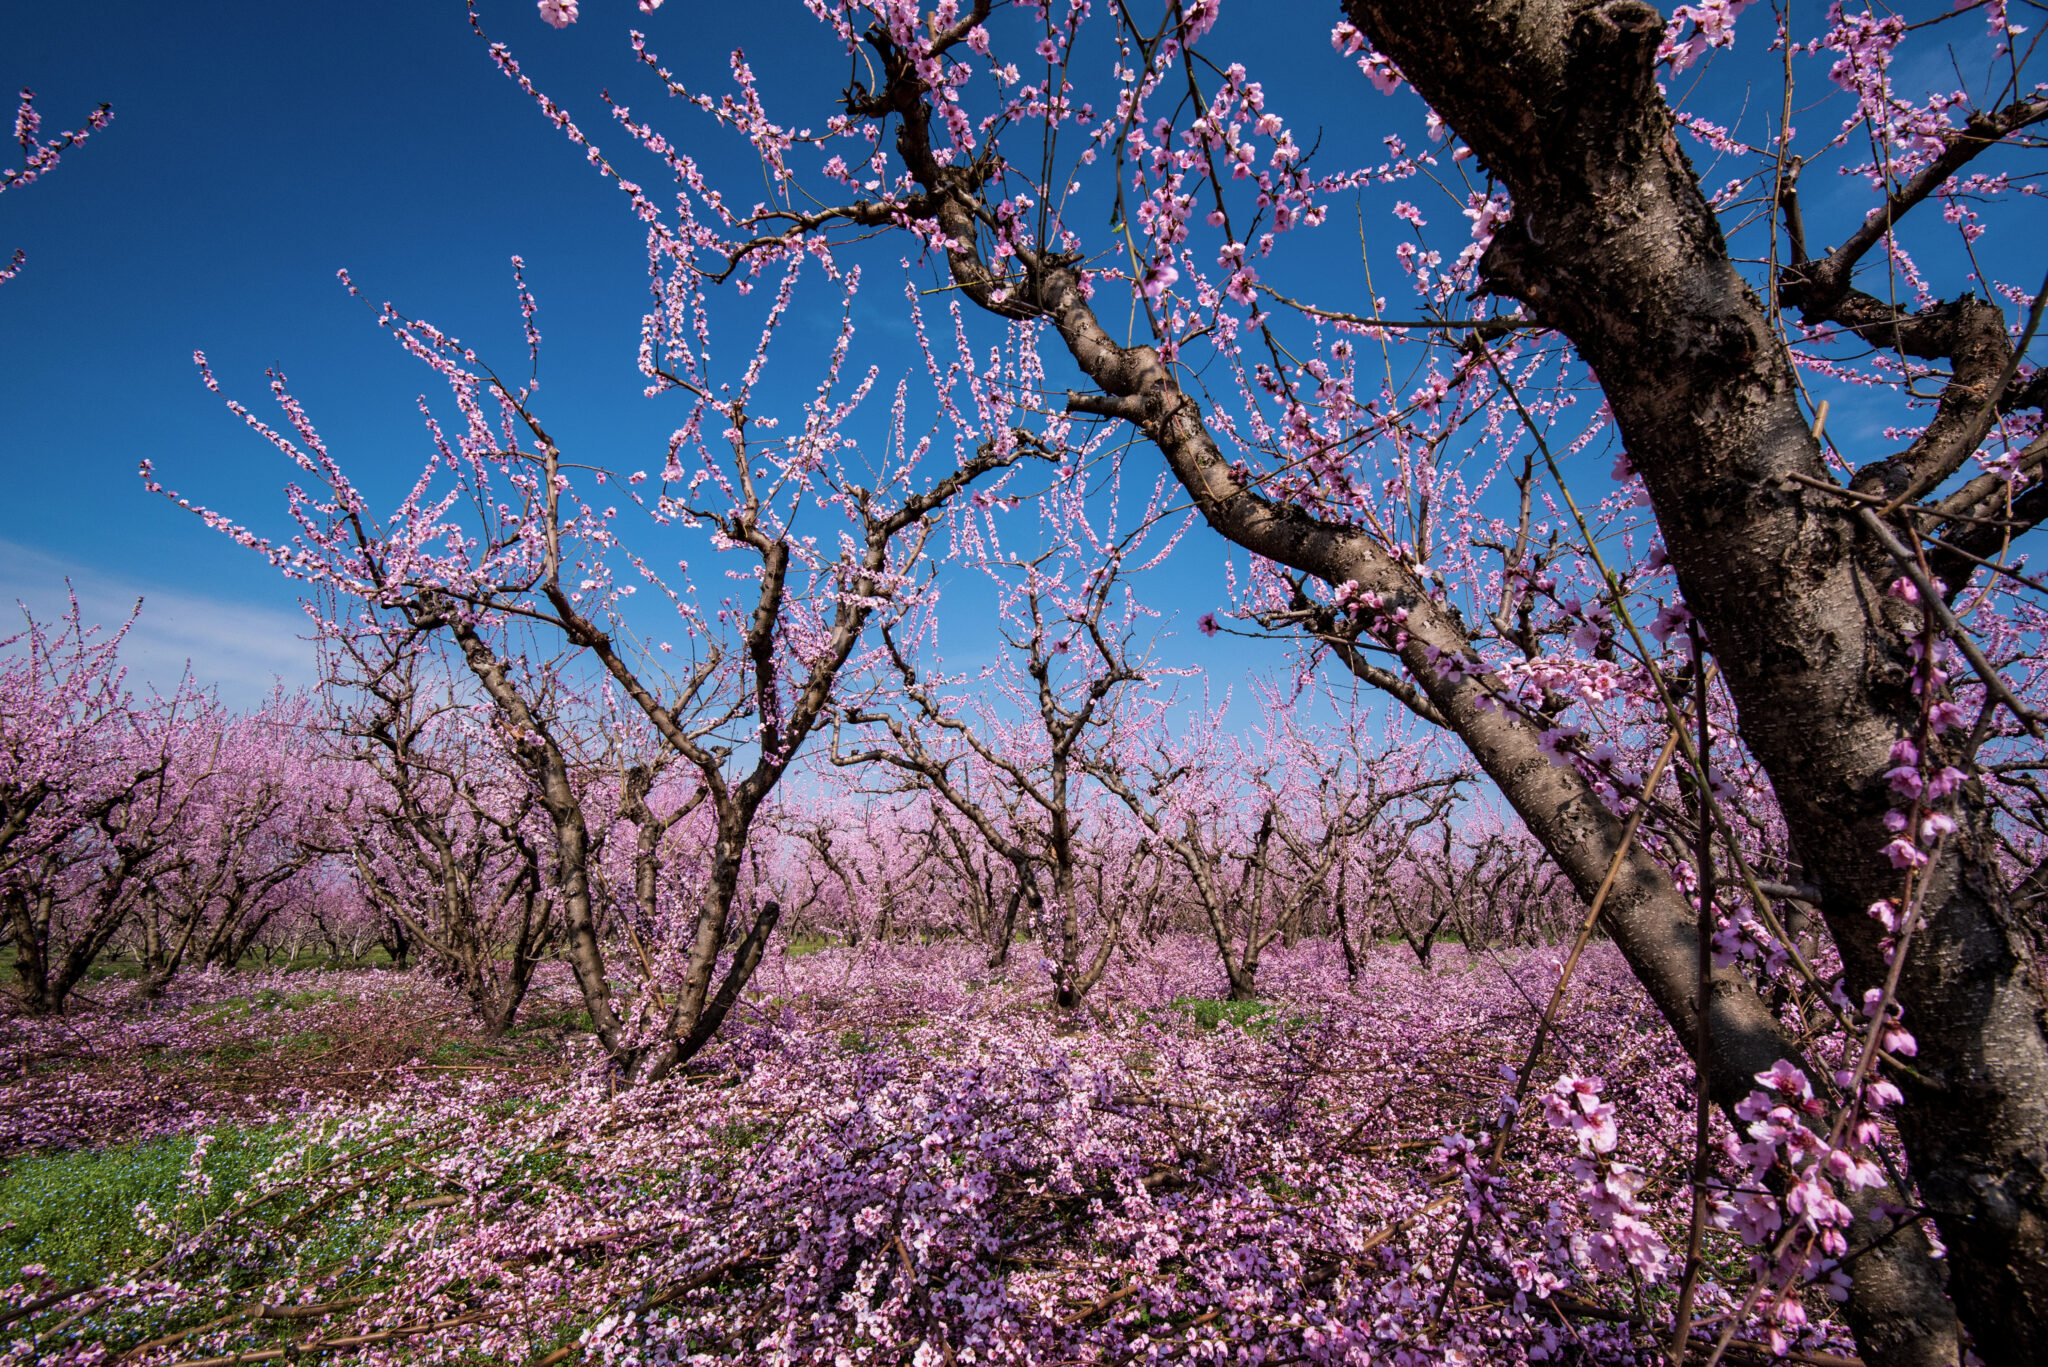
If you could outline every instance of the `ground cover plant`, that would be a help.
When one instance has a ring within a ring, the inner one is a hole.
[[[1232,58],[1211,0],[1134,8],[815,0],[802,37],[847,60],[848,84],[812,110],[772,110],[750,61],[632,32],[605,149],[529,71],[533,10],[470,6],[479,51],[645,228],[648,291],[636,365],[673,433],[647,452],[569,450],[539,388],[542,303],[511,261],[524,356],[494,357],[394,303],[373,316],[433,385],[410,489],[384,512],[281,374],[261,414],[199,355],[199,381],[291,472],[282,526],[235,490],[178,493],[147,459],[142,480],[302,586],[324,678],[237,716],[189,678],[165,694],[126,684],[119,629],[31,617],[0,659],[0,899],[9,969],[6,1352],[23,1361],[1041,1362],[2048,1361],[2048,873],[2042,582],[2026,567],[2044,502],[2039,261],[2001,246],[1999,210],[2030,199],[2048,90],[2025,73],[2037,36],[2003,0],[1916,11],[1516,0],[1347,5],[1329,35],[1363,139]],[[1276,670],[1236,707],[1176,656],[1157,587],[1191,537],[1220,535],[1244,554],[1196,627],[1275,651]],[[1313,245],[1348,208],[1399,223],[1397,306]],[[695,148],[743,144],[762,185],[718,185]],[[983,604],[987,649],[959,653],[948,612]],[[904,301],[884,339],[864,299],[879,278]]]
[[[1487,1180],[1453,1136],[1498,1108],[1503,1076],[1562,965],[1563,948],[1451,956],[1427,972],[1401,947],[1377,947],[1358,987],[1333,944],[1317,939],[1273,955],[1267,1017],[1221,998],[1229,979],[1200,937],[1177,934],[1117,962],[1076,1022],[1038,982],[989,982],[976,944],[893,944],[770,957],[749,1000],[697,1071],[631,1090],[602,1069],[565,1082],[576,1055],[553,1043],[477,1071],[443,1072],[418,1056],[392,1059],[373,1090],[307,1095],[289,1075],[232,1075],[266,1123],[197,1114],[164,1100],[144,1142],[14,1154],[0,1191],[10,1302],[17,1310],[84,1281],[96,1284],[15,1323],[12,1360],[175,1362],[300,1351],[432,1360],[1028,1361],[1237,1356],[1343,1361],[1386,1355],[1630,1356],[1671,1286],[1664,1260],[1685,1219],[1687,1065],[1610,949],[1593,951],[1557,1020],[1554,1094],[1607,1126],[1617,1103],[1655,1123],[1581,1143],[1568,1117],[1522,1134],[1512,1181]],[[72,1022],[76,1033],[119,1035],[134,1012],[182,1017],[189,1045],[222,1060],[250,1000],[198,993],[176,1007],[115,1005]],[[400,1043],[413,1008],[389,971],[324,974],[350,1008],[313,1033],[350,1038],[373,1010]],[[1492,1225],[1449,1312],[1433,1297],[1460,1229],[1482,1203]],[[29,1102],[38,1077],[13,1075],[9,1104]]]

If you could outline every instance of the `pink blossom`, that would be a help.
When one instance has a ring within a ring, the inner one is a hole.
[[[1909,838],[1901,837],[1888,843],[1882,852],[1895,869],[1917,869],[1928,864],[1928,857]]]
[[[1179,278],[1179,271],[1165,259],[1157,259],[1147,265],[1141,282],[1144,294],[1149,298],[1157,299],[1164,295]]]

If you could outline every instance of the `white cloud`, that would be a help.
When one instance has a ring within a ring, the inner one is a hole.
[[[311,684],[316,678],[315,651],[305,638],[311,624],[300,614],[165,589],[144,582],[105,574],[0,538],[0,637],[11,635],[21,626],[16,601],[26,604],[41,621],[54,621],[68,609],[66,578],[79,598],[87,623],[97,622],[111,629],[123,622],[140,597],[143,611],[122,646],[130,686],[170,689],[189,666],[199,683],[215,686],[228,706],[242,710],[257,705],[279,679],[289,688]]]

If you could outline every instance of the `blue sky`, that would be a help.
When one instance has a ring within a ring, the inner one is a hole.
[[[39,184],[0,199],[0,238],[29,252],[28,270],[0,293],[0,440],[12,494],[0,508],[0,590],[43,606],[70,572],[105,613],[147,594],[139,645],[207,630],[213,645],[195,664],[240,698],[304,648],[281,650],[275,636],[296,625],[295,590],[260,561],[141,488],[137,458],[153,458],[166,483],[267,531],[280,529],[282,465],[199,385],[190,354],[205,349],[229,393],[262,401],[265,367],[283,369],[346,464],[376,496],[391,497],[417,469],[424,449],[413,399],[429,376],[401,355],[334,278],[346,266],[375,298],[390,297],[479,341],[517,344],[508,256],[524,252],[551,337],[546,374],[572,408],[577,435],[608,442],[639,439],[640,382],[632,367],[642,268],[637,227],[487,60],[459,4],[384,4],[8,6],[0,81],[36,88],[47,126],[68,126],[101,99],[115,105],[115,122]],[[574,67],[622,44],[618,27],[554,34],[523,4],[499,11],[517,38],[563,61],[565,86],[592,97],[604,79]]]
[[[633,361],[646,281],[640,230],[621,203],[492,65],[454,0],[276,3],[46,5],[0,0],[0,88],[33,87],[48,130],[75,125],[100,100],[113,104],[116,120],[39,184],[0,197],[0,252],[28,251],[28,269],[0,292],[0,453],[10,496],[0,502],[0,597],[51,611],[67,574],[102,618],[148,598],[132,653],[143,676],[162,680],[191,651],[196,671],[242,703],[259,695],[273,671],[305,677],[294,590],[262,562],[140,487],[137,459],[152,458],[165,484],[265,531],[281,531],[283,466],[199,384],[190,355],[204,349],[227,392],[260,407],[266,366],[283,370],[344,465],[378,498],[396,499],[425,454],[414,398],[433,377],[401,355],[334,277],[345,266],[372,300],[390,299],[504,358],[523,351],[507,259],[519,252],[540,303],[546,412],[558,438],[623,469],[658,465],[667,415],[643,397]],[[645,26],[657,51],[723,87],[726,53],[747,42],[771,102],[822,124],[847,73],[828,36],[793,2],[783,7],[792,42],[764,54],[762,26],[733,30],[731,16],[760,10],[672,3],[647,21],[623,0],[586,5],[585,22],[560,33],[541,24],[529,0],[485,4],[486,23],[594,135],[618,143],[597,93],[608,86],[650,109],[663,101],[625,48],[628,23]],[[1230,674],[1278,662],[1278,652],[1197,637],[1191,621],[1223,598],[1220,546],[1198,535],[1148,594],[1177,615],[1180,650]],[[1307,5],[1259,45],[1289,36],[1327,56],[1328,17]],[[728,141],[699,147],[726,183],[758,183],[758,171]],[[867,296],[900,317],[900,280],[870,279]]]
[[[284,466],[199,384],[190,354],[205,350],[226,391],[261,407],[266,366],[282,369],[343,463],[379,503],[395,502],[426,454],[414,400],[433,377],[399,352],[334,277],[345,266],[372,300],[390,299],[516,365],[523,351],[507,259],[521,253],[540,306],[544,414],[567,450],[619,469],[656,468],[674,409],[644,398],[633,360],[646,280],[640,229],[621,202],[489,61],[457,0],[52,4],[0,0],[0,88],[34,87],[47,130],[75,125],[100,100],[115,105],[115,122],[40,184],[0,197],[0,254],[26,249],[27,271],[0,291],[0,458],[9,496],[0,502],[0,596],[53,610],[67,575],[103,619],[149,599],[130,656],[142,676],[167,683],[186,659],[238,704],[258,697],[274,672],[300,683],[309,673],[294,588],[260,561],[142,488],[135,464],[148,456],[166,484],[264,531],[282,532]],[[703,89],[726,90],[726,54],[745,44],[776,116],[821,125],[847,75],[845,58],[795,0],[748,8],[672,2],[646,19],[626,0],[587,0],[583,22],[561,33],[542,25],[530,0],[484,0],[485,23],[604,145],[620,144],[597,93],[608,87],[682,137],[697,129],[629,58],[625,30],[644,26],[656,51]],[[1328,45],[1335,4],[1250,5],[1239,0],[1213,41],[1322,127],[1328,166],[1379,159],[1382,134],[1422,138],[1413,100],[1378,97]],[[1144,592],[1175,624],[1168,657],[1209,667],[1220,687],[1283,664],[1281,648],[1197,636],[1193,619],[1224,600],[1223,546],[1199,528]],[[899,277],[869,276],[863,334],[887,382],[918,365],[901,318]],[[1358,246],[1349,203],[1334,206],[1325,256],[1301,251],[1285,269],[1339,281],[1322,296],[1351,307]],[[742,193],[760,180],[749,150],[735,139],[689,138],[714,179]],[[1422,185],[1367,202],[1368,249],[1392,276],[1391,200]],[[955,662],[987,650],[985,611],[948,616]],[[1768,70],[1738,55],[1704,79],[1737,85]],[[791,365],[774,373],[792,396],[807,394],[814,377]],[[1809,213],[1822,220],[1832,189],[1817,184]],[[837,317],[807,320],[821,344]]]

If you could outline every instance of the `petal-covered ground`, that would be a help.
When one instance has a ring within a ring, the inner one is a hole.
[[[39,1215],[0,1231],[10,1362],[330,1361],[887,1363],[1414,1362],[1632,1361],[1660,1351],[1642,1326],[1668,1320],[1689,1206],[1690,1070],[1613,953],[1597,945],[1580,966],[1530,1103],[1496,1168],[1490,1139],[1564,955],[1440,953],[1428,974],[1403,950],[1379,950],[1353,985],[1332,946],[1310,941],[1269,959],[1259,1002],[1227,1003],[1212,950],[1190,937],[1129,955],[1075,1015],[1054,1011],[1034,967],[992,981],[977,952],[957,945],[844,949],[770,958],[720,1044],[683,1077],[625,1091],[578,1035],[567,976],[542,982],[522,1028],[495,1042],[477,1037],[455,997],[418,974],[379,972],[198,977],[147,1003],[102,984],[95,1004],[59,1022],[9,1022],[4,1040],[8,1212],[91,1164],[107,1222],[135,1195],[127,1226],[88,1246]],[[1748,1264],[1731,1238],[1714,1250],[1739,1297]],[[1817,1304],[1806,1350],[1842,1351]],[[155,1175],[126,1188],[103,1172],[112,1157]],[[1730,1308],[1723,1279],[1707,1278],[1702,1315]]]

